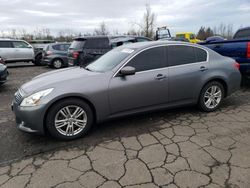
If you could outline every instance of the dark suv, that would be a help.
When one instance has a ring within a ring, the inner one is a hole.
[[[129,43],[152,41],[152,39],[144,37],[138,36],[91,36],[87,37],[81,37],[75,38],[68,50],[68,60],[70,65],[80,65],[85,66],[98,58],[112,49],[118,46]]]
[[[59,69],[60,68],[69,66],[68,65],[68,61],[67,54],[68,48],[69,50],[70,43],[57,43],[53,44],[50,44],[46,46],[43,52],[43,55],[42,64],[46,64],[51,67]]]

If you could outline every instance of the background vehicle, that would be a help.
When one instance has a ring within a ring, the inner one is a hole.
[[[98,123],[109,119],[148,111],[185,105],[198,105],[203,111],[210,112],[215,110],[220,106],[222,99],[240,88],[241,75],[238,69],[238,64],[233,59],[222,56],[207,48],[201,46],[188,43],[174,42],[153,42],[136,43],[121,46],[112,50],[84,68],[77,67],[68,69],[54,71],[38,76],[22,86],[15,95],[13,103],[13,108],[16,118],[18,128],[24,131],[29,132],[44,133],[45,128],[56,138],[67,140],[74,139],[84,135],[90,129],[94,122]]]
[[[28,42],[33,46],[35,55],[35,62],[34,60],[35,65],[44,65],[42,61],[42,56],[43,50],[48,44],[55,43],[55,41],[51,40],[33,40]]]
[[[6,82],[8,74],[7,67],[4,62],[2,58],[0,56],[0,86],[4,83]]]
[[[32,46],[27,42],[22,40],[6,39],[0,39],[0,55],[4,60],[6,63],[17,62],[30,62],[30,61],[34,62],[34,51]]]
[[[86,65],[93,61],[97,59],[101,56],[109,51],[113,48],[120,46],[124,44],[139,42],[151,41],[153,40],[146,37],[134,36],[93,36],[91,37],[83,37],[75,38],[70,47],[69,46],[68,54],[69,64],[72,65]]]
[[[243,28],[237,31],[232,40],[223,40],[220,38],[209,38],[204,42],[198,44],[203,45],[215,51],[224,56],[227,56],[232,58],[236,60],[240,65],[240,69],[241,73],[245,76],[250,76],[250,27],[246,27],[248,28]]]
[[[176,36],[176,38],[185,39],[186,39],[190,42],[192,43],[196,43],[201,42],[200,40],[196,38],[195,34],[191,32],[180,32],[182,33],[177,33]]]
[[[157,28],[156,35],[156,40],[162,40],[160,39],[169,40],[172,38],[170,31],[167,27],[168,26],[165,26]]]
[[[67,51],[68,51],[70,44],[71,43],[57,43],[53,44],[50,44],[46,46],[43,52],[43,55],[42,64],[46,64],[51,67],[55,68],[59,69],[57,68],[67,67],[68,65]]]

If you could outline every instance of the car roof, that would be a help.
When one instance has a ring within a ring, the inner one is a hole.
[[[0,41],[22,41],[27,42],[27,41],[19,39],[15,39],[7,38],[0,38]]]
[[[143,38],[151,40],[153,40],[147,37],[141,36],[124,35],[106,35],[108,36],[104,35],[98,35],[96,36],[82,36],[74,38],[74,40],[82,40],[94,38],[99,38],[99,39],[103,38],[107,38],[111,40],[113,39],[122,38],[134,39],[137,38]]]
[[[127,44],[120,47],[118,48],[127,48],[138,49],[142,49],[150,47],[152,47],[160,45],[185,45],[197,47],[201,47],[204,48],[204,47],[199,45],[187,42],[175,41],[146,41],[148,42],[143,42],[133,43]]]

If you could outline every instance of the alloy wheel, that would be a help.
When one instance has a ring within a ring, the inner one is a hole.
[[[54,123],[55,123],[55,127],[59,133],[65,136],[74,136],[80,133],[85,127],[87,123],[87,115],[85,111],[81,107],[73,105],[69,106],[64,107],[57,112]]]
[[[205,91],[204,98],[204,103],[207,108],[212,109],[216,108],[220,103],[222,99],[222,91],[220,87],[215,85],[214,85],[210,87]]]
[[[54,67],[58,69],[62,67],[62,63],[61,60],[55,60],[53,63]]]

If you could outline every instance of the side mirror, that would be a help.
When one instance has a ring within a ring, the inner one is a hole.
[[[120,71],[120,73],[122,76],[133,75],[136,73],[136,69],[134,67],[128,66],[123,67]]]

